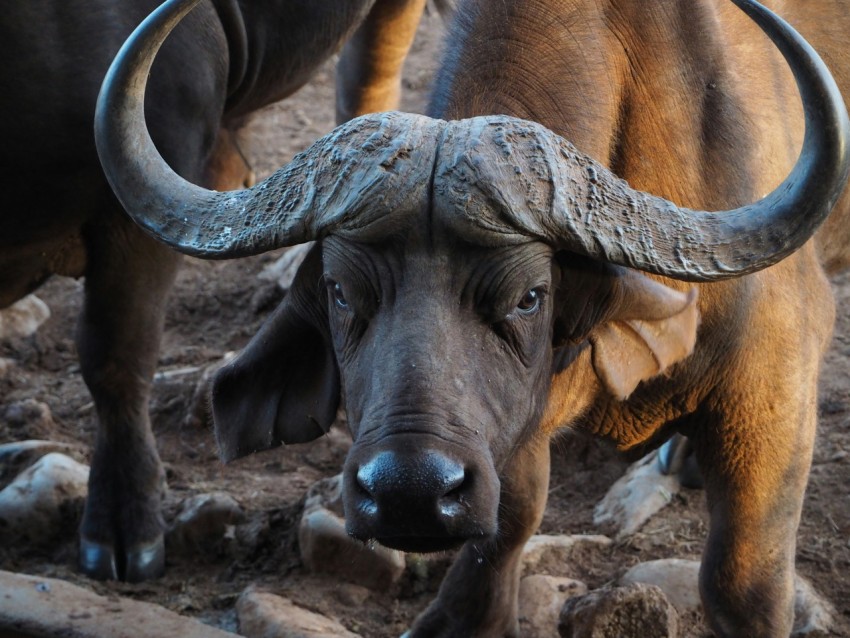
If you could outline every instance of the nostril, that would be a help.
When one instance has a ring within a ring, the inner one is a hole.
[[[444,485],[446,490],[442,496],[438,498],[438,504],[439,510],[442,516],[451,518],[464,513],[468,507],[467,497],[472,487],[472,475],[461,467],[459,472],[453,473],[450,477],[446,477]]]
[[[444,495],[447,496],[461,488],[466,480],[466,472],[463,467],[447,459],[448,463],[440,469],[441,476],[440,477],[441,487],[444,491]]]

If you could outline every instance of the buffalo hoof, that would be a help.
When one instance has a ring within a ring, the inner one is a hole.
[[[91,578],[98,580],[121,580],[134,583],[161,577],[165,570],[165,550],[163,536],[159,536],[152,542],[138,545],[127,550],[123,560],[118,560],[115,549],[112,545],[96,542],[81,538],[80,547],[79,563],[81,571]]]
[[[680,483],[684,487],[692,489],[702,489],[704,485],[704,480],[695,457],[693,447],[688,438],[677,433],[658,450],[658,462],[662,475],[676,475]]]

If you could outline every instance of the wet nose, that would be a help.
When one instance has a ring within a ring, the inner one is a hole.
[[[459,513],[468,477],[464,467],[458,462],[439,452],[428,452],[417,457],[406,457],[391,451],[382,451],[360,466],[356,474],[357,483],[362,495],[361,507],[364,513],[372,512],[379,516],[382,511],[414,509],[431,515],[451,517]]]
[[[475,502],[475,472],[466,467],[463,463],[440,451],[405,451],[383,450],[374,454],[353,468],[346,482],[353,487],[346,500],[346,519],[350,534],[362,539],[376,538],[382,543],[409,551],[426,551],[458,543],[463,539],[482,533],[482,524]]]

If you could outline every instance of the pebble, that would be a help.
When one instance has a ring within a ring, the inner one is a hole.
[[[28,295],[7,308],[0,310],[0,341],[16,338],[25,338],[35,333],[38,329],[50,316],[50,308],[40,299],[34,295]]]
[[[626,472],[609,490],[603,498],[596,506],[594,512],[594,524],[599,525],[612,524],[616,529],[616,539],[621,540],[637,532],[644,523],[665,506],[669,504],[673,497],[680,489],[680,484],[676,476],[666,476],[661,473],[657,460],[657,454],[653,452],[630,466]]]
[[[30,399],[9,404],[3,413],[3,420],[15,434],[16,438],[49,439],[57,428],[50,409],[47,404]]]
[[[202,369],[200,377],[197,382],[183,420],[183,426],[198,429],[212,426],[211,402],[210,397],[213,377],[218,370],[235,358],[237,352],[229,351],[224,354],[220,360],[208,365]]]
[[[558,628],[561,638],[624,638],[628,636],[660,638],[678,638],[678,617],[676,609],[667,599],[661,589],[652,585],[633,584],[629,586],[599,589],[584,595],[567,599],[561,611]]]
[[[543,575],[531,575],[522,579],[519,588],[519,614],[521,634],[524,638],[549,638],[556,633],[560,611],[567,599],[574,596],[586,594],[588,590],[587,586],[580,581],[568,578]]]
[[[222,544],[229,529],[245,520],[245,512],[239,503],[229,494],[222,491],[192,496],[184,500],[167,536],[168,550],[174,549],[179,552],[192,553],[203,553],[214,551]]]
[[[344,520],[331,511],[321,507],[315,507],[304,512],[299,527],[299,542],[302,559],[305,565],[311,572],[331,575],[344,581],[360,585],[376,591],[386,590],[400,579],[405,569],[405,559],[402,553],[376,544],[372,545],[365,544],[352,538],[346,533]]]
[[[368,588],[350,583],[340,583],[334,591],[336,598],[344,605],[351,607],[358,607],[365,603],[371,596],[372,592]]]
[[[701,601],[699,591],[699,577],[700,561],[672,558],[650,561],[638,564],[628,570],[620,580],[620,584],[625,585],[640,583],[652,585],[659,587],[681,615],[701,611]]]
[[[613,542],[610,538],[600,535],[535,535],[530,538],[524,548],[522,558],[523,566],[522,575],[529,575],[535,573],[547,573],[551,575],[568,575],[570,561],[574,551],[590,548],[602,549],[610,546]]]
[[[308,610],[298,606],[288,599],[266,592],[261,592],[251,585],[239,598],[236,605],[239,622],[239,633],[246,638],[360,638],[357,634],[351,632],[336,620]]]
[[[0,492],[0,539],[8,543],[41,543],[76,527],[87,492],[89,468],[62,454],[54,452],[44,456],[29,468],[17,476],[14,481]]]
[[[24,469],[30,466],[40,458],[51,452],[61,452],[69,455],[82,456],[80,449],[68,444],[45,440],[30,439],[26,440],[0,444],[0,481],[11,480]]]

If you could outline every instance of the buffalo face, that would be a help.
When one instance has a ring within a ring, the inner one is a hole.
[[[432,238],[419,233],[373,245],[332,238],[324,242],[323,259],[329,323],[354,443],[344,468],[344,497],[348,530],[354,537],[409,551],[444,550],[468,539],[496,533],[499,496],[498,469],[541,417],[551,368],[552,286],[551,248],[537,242],[495,248],[469,245],[456,238]]]

